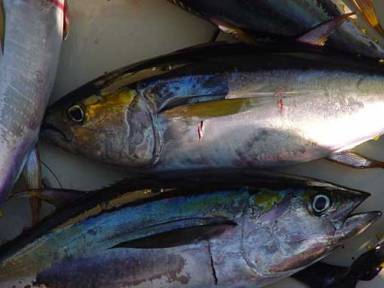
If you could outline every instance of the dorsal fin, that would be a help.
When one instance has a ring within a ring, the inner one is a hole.
[[[296,39],[298,42],[315,46],[324,46],[329,37],[335,30],[338,27],[347,20],[350,16],[354,15],[354,13],[349,13],[337,17],[329,21],[320,24],[309,31],[298,37]]]

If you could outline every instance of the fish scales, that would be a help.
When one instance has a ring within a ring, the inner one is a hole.
[[[290,275],[327,255],[346,239],[365,229],[381,215],[377,211],[354,215],[350,214],[369,194],[312,179],[242,169],[238,170],[218,170],[151,174],[133,177],[122,183],[96,192],[65,209],[59,211],[28,232],[0,248],[0,283],[37,275],[37,283],[52,287],[148,287],[162,287],[166,282],[171,288],[182,284],[186,287],[232,287],[236,285],[255,285],[261,287]],[[142,196],[141,200],[132,202],[129,197],[132,192],[148,193],[148,189],[155,194],[151,197]],[[322,197],[329,200],[327,206],[315,200]],[[93,271],[94,277],[89,277],[89,271]]]
[[[333,153],[351,148],[382,134],[384,130],[381,119],[381,112],[384,108],[384,69],[375,61],[326,53],[291,50],[284,52],[252,48],[238,44],[216,44],[211,46],[192,48],[129,67],[100,78],[72,92],[48,109],[42,136],[65,149],[108,163],[141,170],[168,170],[198,168],[237,167],[270,167],[296,164],[329,156]],[[78,113],[73,116],[82,116],[79,122],[71,118],[71,109]]]
[[[350,7],[353,1],[335,0],[292,0],[288,1],[282,0],[260,1],[226,0],[222,1],[216,0],[209,1],[199,0],[185,0],[175,1],[169,0],[184,9],[195,12],[195,13],[219,26],[222,30],[240,36],[242,30],[245,29],[246,33],[251,33],[248,38],[253,38],[257,43],[261,44],[269,39],[273,39],[276,36],[296,37],[325,22],[350,12]],[[382,34],[374,33],[371,39],[354,19],[346,22],[336,29],[329,38],[329,45],[335,48],[355,54],[376,58],[383,58],[384,54],[383,44],[375,40],[382,39]]]
[[[62,28],[63,18],[63,11],[56,6],[52,1],[46,0],[27,1],[23,0],[3,0],[6,20],[5,29],[4,53],[0,57],[0,191],[0,198],[4,199],[6,193],[19,174],[25,160],[37,140],[40,125],[55,78],[63,34]]]

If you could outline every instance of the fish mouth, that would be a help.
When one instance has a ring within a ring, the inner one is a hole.
[[[339,241],[355,236],[362,233],[367,229],[374,223],[382,216],[382,212],[378,211],[373,211],[369,212],[352,214],[346,218],[341,228],[336,231],[335,238]]]
[[[340,220],[344,218],[344,220],[338,223],[340,224],[335,226],[336,229],[335,238],[336,241],[342,241],[362,233],[366,230],[379,219],[382,215],[382,211],[373,211],[358,213],[353,213],[365,200],[371,196],[371,194],[366,192],[356,190],[352,190],[348,192],[355,194],[352,200],[352,204],[353,203],[349,209],[347,209],[339,215],[338,214]]]
[[[61,130],[55,126],[49,123],[43,122],[42,126],[41,127],[41,133],[44,138],[49,139],[47,140],[52,140],[52,137],[49,136],[50,133],[57,134],[58,134],[62,137],[65,142],[70,142],[73,140]],[[44,136],[45,134],[45,137]]]

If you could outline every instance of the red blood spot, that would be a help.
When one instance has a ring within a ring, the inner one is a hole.
[[[278,100],[278,107],[280,112],[283,112],[284,107],[283,98],[282,98]]]
[[[65,3],[64,3],[59,0],[47,0],[50,2],[54,5],[59,9],[63,11],[64,12],[66,8],[64,7],[66,6]]]
[[[279,89],[281,90],[278,90],[275,94],[276,97],[280,98],[277,103],[280,113],[282,113],[284,108],[284,104],[283,100],[285,96],[285,93],[283,89]]]
[[[198,130],[197,128],[199,140],[201,140],[203,136],[203,133],[204,123],[205,122],[201,121],[198,126]]]
[[[69,20],[68,7],[67,0],[61,1],[63,0],[47,0],[50,2],[57,8],[61,10],[63,12],[63,16],[64,20],[63,23],[63,27],[64,39],[65,39],[68,33],[69,29]]]

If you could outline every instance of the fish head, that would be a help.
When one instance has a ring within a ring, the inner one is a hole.
[[[42,138],[70,152],[80,154],[90,158],[113,164],[136,168],[151,165],[155,156],[155,131],[150,110],[143,98],[138,96],[134,89],[122,89],[113,93],[103,94],[93,94],[87,97],[80,97],[71,93],[48,108],[42,127]]]
[[[372,212],[356,214],[352,214],[356,207],[362,203],[369,195],[368,193],[336,186],[330,183],[313,181],[306,186],[259,193],[255,193],[252,198],[246,215],[243,230],[243,253],[249,266],[268,278],[278,275],[286,277],[298,271],[328,255],[335,248],[342,245],[343,241],[363,231],[381,216],[381,212]]]

